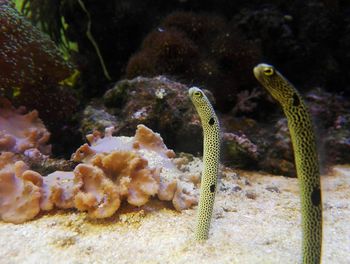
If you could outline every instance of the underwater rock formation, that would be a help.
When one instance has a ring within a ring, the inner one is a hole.
[[[251,5],[247,8],[243,8],[233,17],[232,22],[236,24],[246,38],[253,40],[260,40],[262,44],[262,55],[268,62],[279,66],[283,72],[288,72],[289,78],[295,82],[298,89],[306,91],[312,85],[320,86],[329,91],[344,91],[349,96],[349,59],[349,35],[350,21],[348,14],[350,4],[346,1],[335,1],[309,0],[307,1],[291,1],[287,3],[283,1],[270,1],[264,5]]]
[[[259,158],[258,148],[255,144],[251,142],[245,134],[241,134],[241,135],[233,133],[223,133],[222,138],[222,163],[225,164],[230,164],[231,167],[238,168],[254,168]]]
[[[188,87],[181,83],[173,81],[163,76],[159,76],[154,78],[146,78],[140,77],[130,80],[123,80],[115,84],[113,88],[107,91],[103,97],[104,106],[93,105],[86,108],[83,114],[81,129],[86,132],[91,133],[91,128],[101,127],[101,124],[107,123],[111,123],[115,126],[117,134],[132,135],[136,129],[137,125],[141,123],[160,133],[168,146],[176,151],[181,151],[193,153],[200,152],[202,148],[201,133],[202,133],[199,119],[188,97]],[[94,116],[99,116],[105,118],[102,120],[97,120]],[[90,111],[86,111],[89,107]]]
[[[348,164],[350,160],[350,114],[348,113],[346,114],[339,114],[335,120],[333,126],[329,129],[324,137],[324,145],[322,150],[327,150],[327,159],[323,157],[324,160],[326,160],[327,164]],[[324,151],[321,152],[324,153]]]
[[[257,42],[249,41],[245,40],[239,30],[232,23],[227,23],[223,17],[210,15],[204,15],[188,12],[176,12],[167,16],[160,24],[156,30],[151,32],[144,40],[140,51],[130,58],[126,71],[127,77],[130,78],[138,76],[148,76],[152,77],[161,74],[174,76],[184,80],[189,83],[194,83],[205,87],[213,93],[217,101],[217,107],[222,110],[227,110],[231,109],[237,100],[236,95],[240,90],[250,89],[250,86],[254,83],[250,71],[255,62],[259,61],[260,57],[260,48]]]
[[[301,88],[298,84],[314,84],[327,87],[328,90],[345,90],[349,94],[350,45],[349,37],[350,27],[349,10],[350,6],[348,1],[303,0],[291,1],[272,0],[263,2],[259,0],[230,2],[226,0],[210,1],[156,1],[148,0],[141,1],[133,0],[111,0],[103,3],[89,0],[82,0],[90,16],[84,11],[78,1],[58,1],[33,0],[25,2],[34,23],[44,25],[43,29],[56,41],[60,39],[63,31],[67,39],[78,44],[79,52],[75,57],[80,69],[84,69],[82,73],[84,98],[102,95],[107,88],[107,82],[100,64],[97,52],[86,34],[87,28],[90,22],[92,32],[112,79],[117,80],[124,76],[127,63],[140,46],[147,33],[159,25],[155,31],[163,31],[166,36],[169,26],[190,35],[190,40],[194,39],[200,53],[206,49],[207,39],[213,36],[209,36],[223,29],[222,25],[227,20],[231,26],[238,27],[243,38],[261,41],[261,56],[269,62],[280,66],[283,72],[288,71],[290,77],[302,91],[306,86]],[[153,67],[153,62],[137,55],[138,64],[143,69]],[[201,14],[209,14],[219,19],[213,30]],[[204,72],[215,68],[211,60],[202,66]],[[196,41],[199,38],[205,39],[199,46]],[[181,57],[181,61],[191,61],[191,59]],[[66,23],[67,27],[63,27],[62,20]],[[223,60],[223,68],[227,67]],[[165,16],[169,23],[164,22]],[[163,72],[156,72],[156,76]],[[193,74],[193,79],[198,77]],[[229,86],[228,82],[224,86]]]

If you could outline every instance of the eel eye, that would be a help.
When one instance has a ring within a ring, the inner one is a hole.
[[[271,67],[267,67],[269,68],[265,68],[263,71],[266,76],[270,76],[274,74],[274,69]]]
[[[200,91],[196,91],[194,94],[196,97],[201,98],[203,97],[203,95]]]

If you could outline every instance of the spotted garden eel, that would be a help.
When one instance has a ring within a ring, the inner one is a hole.
[[[307,107],[298,92],[291,83],[280,74],[274,67],[267,64],[259,64],[254,69],[254,74],[257,79],[272,96],[280,103],[287,118],[290,133],[294,151],[296,169],[299,181],[301,196],[302,230],[302,260],[304,264],[313,264],[320,263],[321,259],[322,237],[322,206],[320,177],[318,159],[316,148],[315,137],[310,116]]]
[[[216,115],[212,106],[203,91],[195,87],[189,88],[189,95],[197,111],[202,123],[204,140],[203,143],[203,169],[201,183],[199,202],[195,235],[195,240],[206,240],[208,236],[211,219],[217,186],[218,169],[220,152],[220,126]]]

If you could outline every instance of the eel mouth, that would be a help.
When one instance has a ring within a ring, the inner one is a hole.
[[[255,66],[253,70],[254,75],[259,81],[261,72],[260,64],[256,66]]]

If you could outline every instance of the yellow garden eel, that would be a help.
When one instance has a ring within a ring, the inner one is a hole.
[[[213,108],[205,94],[199,88],[193,87],[189,89],[189,95],[200,117],[203,129],[204,142],[203,145],[203,169],[201,183],[199,203],[197,217],[197,221],[195,235],[195,240],[204,240],[208,238],[209,229],[211,220],[214,202],[217,186],[217,181],[220,150],[220,126],[216,115]]]
[[[315,136],[313,131],[311,119],[307,108],[300,95],[293,85],[271,66],[266,64],[259,64],[254,69],[254,75],[258,80],[267,90],[281,105],[288,121],[288,125],[294,150],[295,162],[300,187],[301,197],[302,229],[303,236],[302,239],[302,259],[304,264],[315,264],[320,263],[321,258],[322,236],[322,207],[320,177],[318,159],[316,149]]]

